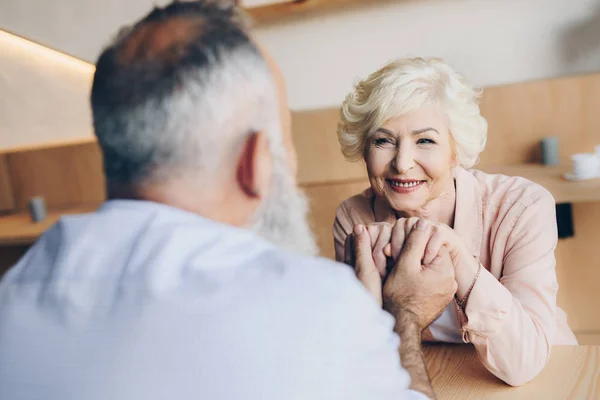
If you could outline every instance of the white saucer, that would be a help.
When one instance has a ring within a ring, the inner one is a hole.
[[[570,172],[569,172],[562,175],[563,178],[570,181],[583,181],[588,180],[599,179],[600,177],[600,176],[596,175],[588,177],[579,177]]]

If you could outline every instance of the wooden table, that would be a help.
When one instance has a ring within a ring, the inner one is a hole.
[[[439,400],[467,400],[471,399],[510,400],[526,399],[531,400],[600,400],[600,346],[557,346],[553,348],[551,358],[547,366],[534,380],[520,387],[510,387],[488,372],[477,358],[474,348],[469,345],[426,345],[425,356],[433,386]]]

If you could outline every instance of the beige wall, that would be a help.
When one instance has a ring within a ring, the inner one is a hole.
[[[407,55],[444,57],[476,84],[487,86],[561,76],[600,69],[600,0],[398,0],[381,5],[331,13],[315,18],[307,18],[283,25],[258,29],[258,37],[273,54],[281,66],[288,83],[291,104],[294,109],[308,109],[339,105],[357,77],[365,76],[390,59]]]
[[[89,107],[89,95],[93,71],[93,66],[56,53],[14,41],[8,36],[0,34],[0,125],[0,152],[9,148],[76,140],[86,140],[92,137],[91,113]],[[94,62],[103,47],[116,32],[119,26],[132,21],[150,10],[152,6],[167,1],[147,0],[0,0],[0,29],[4,29],[82,59]]]
[[[93,71],[92,65],[55,52],[0,31],[0,152],[11,148],[66,141],[88,139],[92,137],[92,127],[88,100]]]
[[[407,55],[439,56],[445,58],[477,84],[487,86],[600,70],[600,0],[398,0],[377,5],[375,1],[364,1],[368,6],[308,17],[283,24],[257,28],[257,35],[279,62],[288,81],[290,101],[293,109],[310,109],[339,104],[357,77],[364,76],[391,58]],[[149,11],[154,4],[164,4],[169,0],[2,0],[0,4],[0,26],[87,60],[94,61],[103,46],[122,24],[131,22]]]
[[[288,81],[291,106],[296,110],[338,105],[357,77],[364,76],[391,58],[407,55],[439,56],[445,58],[477,84],[487,86],[600,70],[600,0],[398,0],[379,5],[367,1],[368,6],[313,16],[257,29],[257,35],[279,62]],[[164,4],[168,0],[2,0],[0,4],[0,26],[53,47],[90,61],[95,61],[102,47],[121,25],[131,22],[149,11],[154,4]]]
[[[168,3],[170,0],[0,0],[0,29],[5,29],[86,60],[95,62],[103,46],[116,34],[119,27],[132,22],[150,11],[153,6]]]

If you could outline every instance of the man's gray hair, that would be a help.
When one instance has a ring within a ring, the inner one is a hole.
[[[104,156],[104,169],[108,181],[123,184],[135,184],[162,179],[175,173],[192,173],[204,176],[212,175],[239,150],[245,136],[260,131],[267,133],[272,146],[278,146],[281,139],[277,94],[271,71],[266,61],[247,34],[247,26],[236,8],[230,4],[216,1],[199,1],[195,2],[176,2],[162,9],[156,9],[134,26],[123,33],[101,55],[97,65],[92,92],[92,104],[95,132]]]

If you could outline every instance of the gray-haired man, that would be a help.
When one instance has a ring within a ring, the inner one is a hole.
[[[0,399],[101,399],[389,399],[433,397],[420,350],[420,330],[440,312],[455,293],[447,256],[424,268],[420,264],[427,236],[424,224],[411,232],[395,268],[383,287],[372,261],[370,239],[363,229],[357,228],[357,272],[363,286],[348,267],[313,256],[316,248],[306,221],[306,202],[295,185],[296,163],[282,78],[274,63],[250,38],[247,27],[236,8],[218,1],[176,2],[153,12],[123,33],[101,54],[94,79],[92,101],[95,132],[103,154],[109,200],[95,213],[64,218],[48,231],[0,283]],[[369,291],[393,313],[397,322],[377,305]],[[428,286],[436,285],[435,296],[426,297]]]

